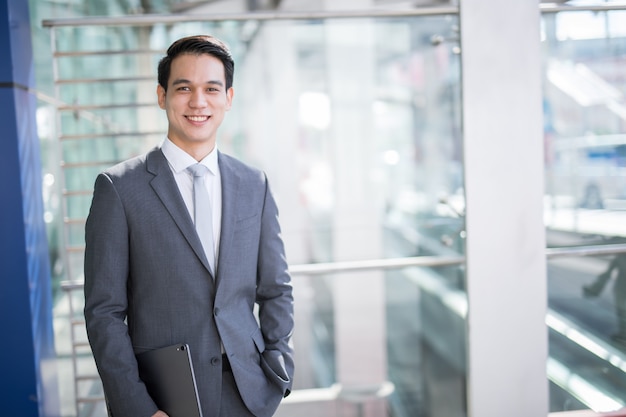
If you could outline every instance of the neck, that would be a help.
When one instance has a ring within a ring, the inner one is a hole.
[[[189,142],[181,143],[178,141],[170,139],[174,144],[191,156],[198,162],[204,159],[208,155],[215,150],[215,141],[211,141],[198,143],[187,143]]]

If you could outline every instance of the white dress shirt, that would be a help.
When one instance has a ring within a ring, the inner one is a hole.
[[[185,204],[192,220],[194,215],[193,190],[193,177],[187,170],[188,166],[198,163],[194,158],[166,138],[161,145],[161,149],[169,164]],[[205,165],[209,170],[205,178],[205,182],[211,202],[212,208],[213,237],[215,257],[215,269],[217,265],[221,227],[222,203],[221,179],[218,162],[217,151],[217,146],[213,151],[202,160],[198,162]]]

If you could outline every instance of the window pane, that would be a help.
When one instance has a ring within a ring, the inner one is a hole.
[[[597,248],[626,243],[626,233],[624,211],[626,207],[626,79],[623,75],[623,64],[626,57],[626,40],[623,25],[617,24],[625,17],[622,11],[605,12],[572,12],[543,15],[545,61],[544,107],[545,113],[545,177],[546,181],[545,218],[548,245],[552,247],[588,246]],[[626,404],[626,324],[624,304],[626,300],[626,272],[623,268],[624,248],[616,247],[615,252],[600,256],[575,256],[553,259],[548,264],[549,309],[547,320],[550,337],[550,356],[547,368],[551,391],[551,411],[586,409],[605,411],[620,409]]]

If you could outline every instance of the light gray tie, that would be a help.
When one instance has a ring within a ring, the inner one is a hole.
[[[212,219],[212,208],[210,198],[205,183],[205,177],[209,170],[206,166],[198,163],[190,166],[187,169],[193,176],[194,223],[208,260],[211,274],[214,274],[215,256]]]

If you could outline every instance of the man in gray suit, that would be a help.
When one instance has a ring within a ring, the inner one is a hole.
[[[275,202],[264,173],[218,151],[216,147],[217,131],[232,102],[234,62],[226,46],[218,39],[208,36],[193,36],[174,41],[159,64],[157,93],[159,105],[168,117],[168,134],[162,145],[141,156],[115,166],[97,177],[86,229],[85,276],[85,313],[88,336],[103,384],[110,415],[114,417],[163,417],[168,416],[157,407],[139,376],[135,354],[179,343],[188,343],[192,355],[203,417],[273,416],[282,398],[290,393],[294,368],[290,339],[293,329],[293,296]],[[187,168],[198,163],[209,168],[203,179],[212,203],[211,213],[204,212],[194,215],[193,178]],[[200,215],[209,218],[213,228],[213,244],[202,244],[194,225]]]

